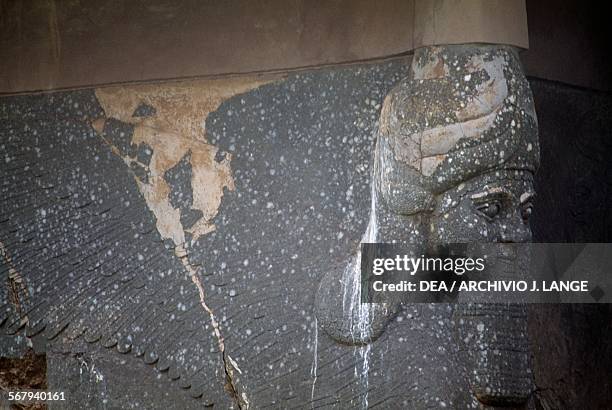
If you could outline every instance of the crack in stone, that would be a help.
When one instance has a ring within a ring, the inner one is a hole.
[[[243,373],[226,351],[219,323],[213,311],[206,302],[204,287],[197,273],[199,269],[190,264],[187,254],[187,248],[195,243],[198,237],[214,230],[213,218],[216,214],[225,188],[235,190],[229,165],[232,155],[228,155],[221,161],[215,161],[218,149],[206,141],[205,119],[228,98],[282,78],[277,76],[207,81],[194,81],[170,84],[142,85],[102,88],[96,90],[96,96],[104,111],[105,117],[92,121],[91,125],[106,144],[110,146],[112,152],[124,161],[132,174],[148,208],[157,217],[156,228],[163,238],[172,240],[175,246],[174,252],[189,274],[191,280],[198,290],[200,304],[210,318],[222,359],[226,382],[225,387],[240,409],[248,409],[250,405],[246,392],[239,390],[236,373]],[[173,206],[170,201],[170,187],[164,177],[167,171],[176,165],[187,152],[191,153],[189,161],[192,168],[191,185],[193,192],[193,208],[201,211],[202,215],[196,223],[186,229],[181,220],[181,209]],[[152,151],[150,163],[142,164],[128,152],[124,152],[104,135],[105,123],[110,118],[134,126],[130,142],[132,146],[146,143]],[[152,115],[135,118],[133,114],[142,103],[154,109]],[[133,163],[141,165],[147,173],[148,180],[143,182],[131,167]]]
[[[240,409],[248,409],[250,405],[246,392],[239,393],[234,374],[234,370],[241,374],[242,372],[235,362],[225,350],[224,338],[221,333],[219,324],[213,311],[208,305],[205,300],[205,294],[204,287],[197,274],[197,269],[190,265],[184,243],[175,244],[174,253],[188,272],[191,280],[198,290],[200,304],[209,316],[221,355],[226,382],[225,386],[227,390]],[[129,158],[125,158],[113,144],[100,132],[97,133],[105,144],[109,146],[112,152],[124,161],[128,167],[128,172],[133,173],[133,170],[129,166],[130,162]],[[0,241],[0,250],[3,250],[2,244]],[[134,175],[137,184],[139,179]]]
[[[208,314],[210,318],[221,354],[226,378],[226,388],[240,409],[248,409],[250,404],[247,396],[245,392],[239,393],[235,379],[234,370],[238,371],[238,373],[243,373],[225,349],[224,339],[221,333],[220,326],[212,309],[207,304],[205,300],[205,293],[203,284],[197,274],[197,270],[189,263],[186,250],[181,246],[177,246],[175,253],[189,273],[192,281],[198,290],[200,303],[203,308]]]

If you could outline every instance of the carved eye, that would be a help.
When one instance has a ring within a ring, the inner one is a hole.
[[[488,219],[492,219],[500,213],[501,209],[501,205],[500,201],[495,201],[489,202],[482,204],[477,207],[478,211],[488,218]]]
[[[533,204],[531,203],[526,203],[522,205],[521,214],[524,223],[527,223],[532,214],[533,210]]]

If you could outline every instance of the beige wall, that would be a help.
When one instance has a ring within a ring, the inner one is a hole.
[[[441,44],[483,43],[509,44],[528,49],[527,14],[524,0],[415,0],[414,23],[414,47]]]
[[[134,1],[112,0],[101,2],[85,0],[0,0],[0,93],[70,88],[105,84],[280,70],[374,59],[405,53],[420,45],[469,42],[507,43],[527,48],[527,36],[524,0],[225,0],[162,0]]]

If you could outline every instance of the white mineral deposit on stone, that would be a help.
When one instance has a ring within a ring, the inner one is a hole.
[[[374,305],[361,303],[360,299],[361,291],[360,269],[361,259],[360,250],[345,269],[343,273],[344,290],[343,301],[343,310],[348,313],[350,320],[350,332],[354,339],[368,340],[371,335],[370,315]],[[371,205],[368,223],[365,233],[362,238],[361,243],[376,243],[378,238],[378,226],[376,210],[377,194],[375,185],[376,175],[381,168],[382,155],[378,154],[375,158],[371,178]],[[363,409],[368,407],[368,393],[371,344],[355,347],[355,354],[359,356],[361,368],[355,367],[355,374],[361,382],[364,393],[362,404]],[[375,149],[374,153],[380,153],[381,150]]]
[[[314,346],[313,363],[311,369],[311,375],[313,378],[311,393],[311,408],[314,408],[314,397],[315,387],[317,379],[318,359],[318,322],[316,316],[314,318]]]

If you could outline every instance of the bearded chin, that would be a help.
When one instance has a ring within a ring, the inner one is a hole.
[[[498,406],[518,405],[525,402],[533,390],[528,337],[527,332],[527,312],[526,305],[520,302],[520,293],[511,294],[507,297],[488,291],[491,296],[477,295],[460,295],[454,314],[455,334],[466,369],[466,375],[470,383],[471,389],[481,403]],[[481,280],[496,281],[512,281],[527,280],[529,265],[531,257],[528,244],[508,244],[493,243],[476,245],[479,251],[486,250],[487,256],[486,268],[481,274]]]

